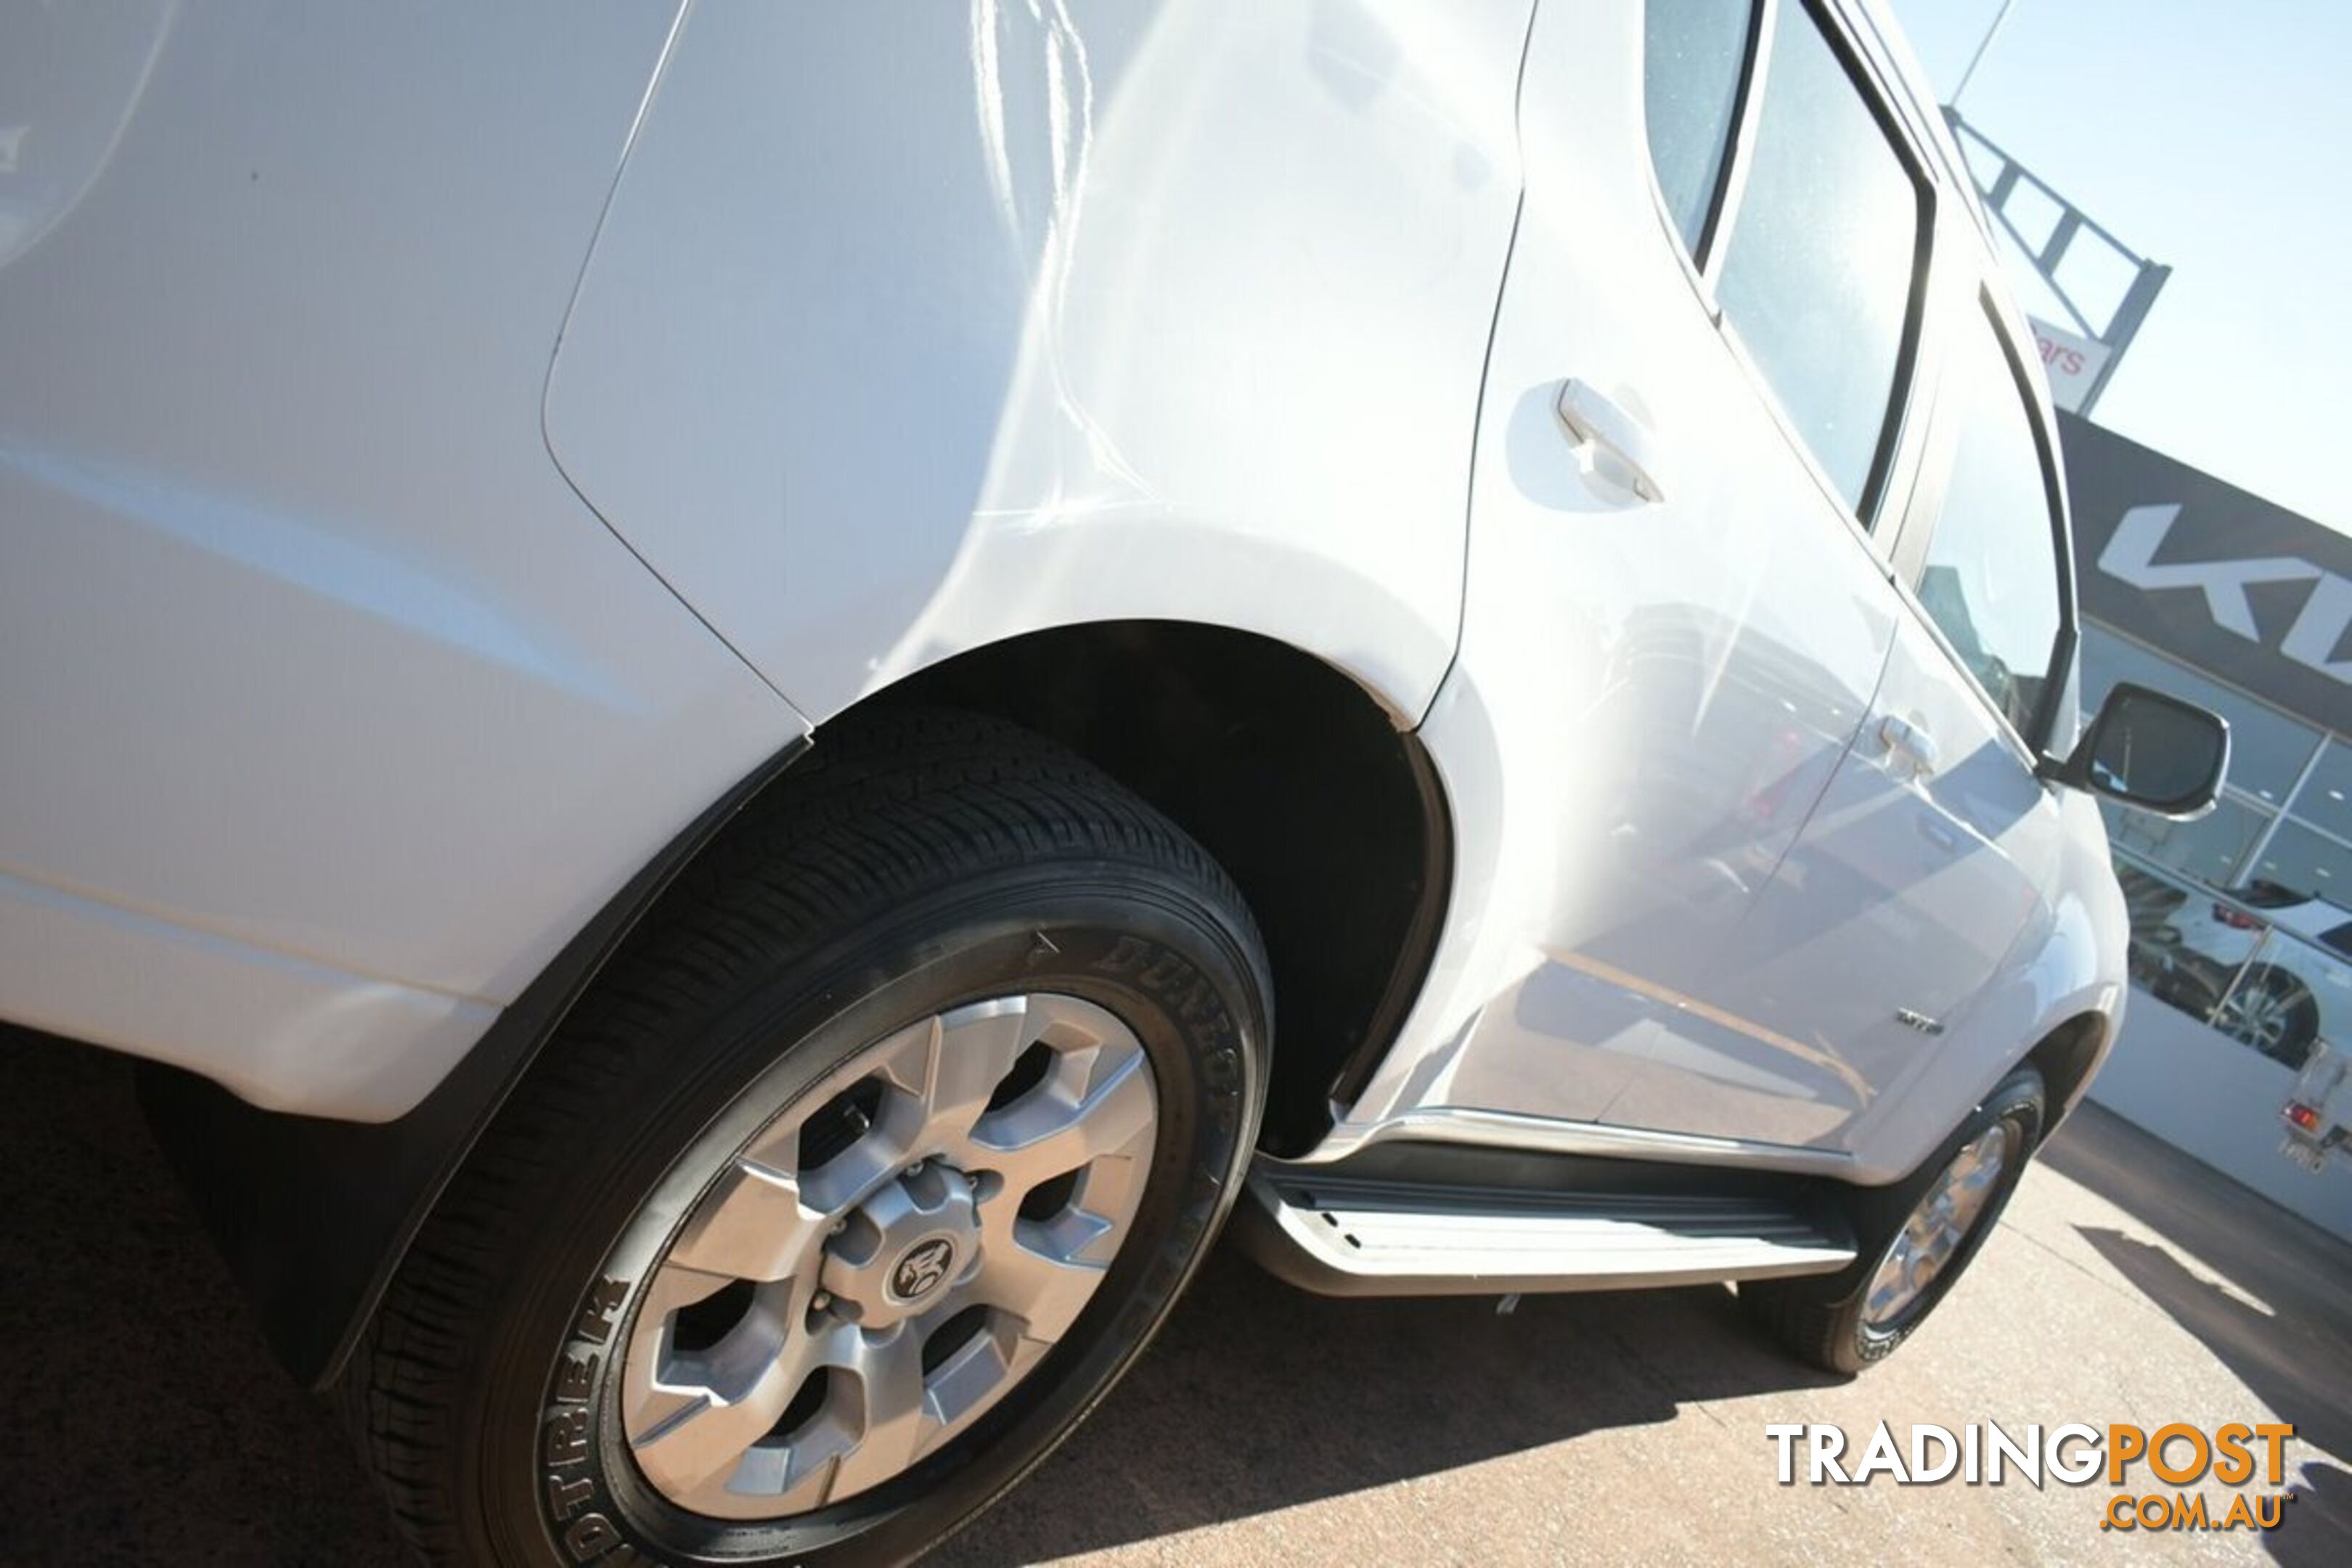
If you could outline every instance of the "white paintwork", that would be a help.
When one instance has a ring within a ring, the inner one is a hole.
[[[565,307],[669,22],[656,7],[617,3],[562,6],[562,49],[528,8],[369,6],[298,21],[276,7],[225,4],[163,13],[152,64],[111,7],[8,7],[0,14],[0,58],[51,87],[24,101],[47,118],[9,129],[21,161],[0,177],[0,212],[28,214],[0,281],[0,1015],[204,1069],[259,1101],[322,1114],[380,1120],[411,1106],[605,900],[670,837],[805,724],[603,528],[551,463],[540,434],[543,386]],[[60,172],[42,161],[53,146],[95,149]]]
[[[979,0],[914,25],[890,7],[700,4],[685,23],[588,268],[551,386],[547,427],[563,468],[616,529],[802,710],[818,720],[943,656],[1038,627],[1128,616],[1194,620],[1279,637],[1349,671],[1406,723],[1423,712],[1453,654],[1461,606],[1462,536],[1481,367],[1518,191],[1510,111],[1528,0],[1255,5]]]
[[[1315,1158],[1332,1158],[1409,1127],[1458,1141],[1675,1159],[1696,1157],[1884,1180],[1906,1173],[2023,1049],[2070,1016],[2113,1008],[2120,950],[2084,937],[2117,918],[2095,811],[2066,814],[1896,585],[1890,545],[1924,468],[1948,458],[1916,394],[1876,533],[1867,538],[1784,433],[1661,215],[1643,152],[1640,16],[1550,6],[1536,21],[1520,105],[1528,197],[1496,333],[1473,515],[1468,608],[1460,658],[1423,731],[1458,809],[1456,901],[1476,912],[1451,925],[1401,1043]],[[1990,266],[1969,200],[1946,194],[1918,379],[1932,388],[1943,334],[1982,327],[1973,301]],[[1646,491],[1592,462],[1584,416],[1554,426],[1549,404],[1590,405],[1594,388],[1640,415],[1640,464],[1675,475]],[[2091,879],[2094,920],[2060,920],[2062,840],[2092,844],[2070,874]]]
[[[368,1119],[412,1106],[592,913],[676,831],[789,739],[935,660],[1033,629],[1118,617],[1186,619],[1276,637],[1349,672],[1434,755],[1454,812],[1455,884],[1433,971],[1397,1047],[1318,1158],[1399,1131],[1893,1176],[2054,1023],[2118,1005],[2124,924],[2095,809],[2037,785],[1926,630],[1888,563],[1792,445],[1660,216],[1643,140],[1639,7],[1519,0],[973,0],[965,7],[582,5],[366,9],[299,26],[257,5],[0,17],[0,71],[39,55],[34,121],[0,128],[0,1015],[197,1068],[264,1104]],[[1948,175],[1926,349],[1990,266],[1969,205]],[[1937,458],[1924,396],[1895,462],[1895,510]],[[1890,715],[1927,737],[1903,763],[1880,743]],[[1933,1041],[1890,1021],[1902,1005],[1945,1026]]]
[[[2263,938],[2261,926],[2223,923],[2209,901],[2193,897],[2168,917],[2167,923],[2182,933],[2182,944],[2230,969],[2250,958]],[[2325,898],[2312,897],[2278,904],[2265,903],[2251,905],[2262,922],[2312,944],[2352,923],[2352,911]]]
[[[0,874],[0,990],[14,1021],[88,1040],[115,1042],[145,1057],[196,1069],[264,1108],[370,1119],[419,1100],[496,1018],[498,1007],[487,1002],[386,981],[211,934],[194,923],[153,918],[109,901],[77,896]]]
[[[2032,952],[2051,930],[2046,894],[2056,868],[2060,813],[2054,792],[2032,777],[2029,760],[1994,733],[1996,721],[1917,621],[1906,619],[1874,707],[1937,737],[1946,760],[1935,773],[1921,777],[1865,729],[1752,913],[1714,960],[1708,983],[1726,997],[1738,997],[1751,1031],[1685,1031],[1696,1047],[1686,1060],[1651,1058],[1604,1114],[1612,1121],[1731,1133],[1847,1148],[1865,1172],[1907,1163],[1856,1144],[1857,1128],[1947,1051],[1988,997],[1989,983],[2014,946]],[[1926,1024],[1905,1024],[1898,1011],[1918,1015]]]
[[[1632,1111],[1641,1125],[1795,1144],[1815,1142],[1836,1125],[1808,1081],[1839,1062],[1811,1062],[1724,977],[1723,949],[1751,915],[1869,710],[1901,613],[1883,563],[1785,436],[1690,275],[1656,204],[1643,141],[1640,18],[1553,7],[1538,14],[1520,106],[1528,195],[1497,325],[1474,502],[1468,611],[1460,660],[1427,738],[1452,789],[1472,769],[1499,773],[1507,795],[1466,861],[1492,868],[1423,1005],[1440,1038],[1477,1013],[1443,1069],[1408,1086],[1404,1054],[1365,1098],[1526,1113],[1613,1121],[1612,1106],[1663,1076],[1680,1100]],[[1675,481],[1653,503],[1589,467],[1552,415],[1552,394],[1565,376],[1601,387],[1643,420]]]

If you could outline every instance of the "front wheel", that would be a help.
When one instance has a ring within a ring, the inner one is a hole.
[[[1851,1215],[1860,1245],[1855,1262],[1834,1275],[1744,1282],[1738,1289],[1743,1307],[1797,1357],[1826,1370],[1853,1373],[1891,1354],[1941,1302],[1991,1233],[2039,1142],[2044,1120],[2044,1085],[2034,1068],[2021,1065],[2006,1077],[1914,1175],[1885,1189],[1858,1190],[1851,1199]]]
[[[345,1381],[346,1409],[409,1537],[432,1560],[464,1563],[900,1562],[925,1549],[1012,1486],[1074,1426],[1135,1359],[1198,1264],[1237,1189],[1261,1109],[1268,982],[1251,918],[1222,870],[1179,830],[1082,763],[1016,731],[956,715],[915,715],[830,733],[781,800],[732,826],[548,1046],[420,1234]]]

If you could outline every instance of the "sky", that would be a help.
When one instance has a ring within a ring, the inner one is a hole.
[[[2138,253],[2172,267],[2172,275],[2093,412],[2094,421],[2336,529],[2352,532],[2352,2],[2335,0],[2018,0],[1958,104],[1969,122]],[[1948,100],[2001,0],[1889,0],[1940,98]],[[2070,324],[2021,288],[2028,310]]]

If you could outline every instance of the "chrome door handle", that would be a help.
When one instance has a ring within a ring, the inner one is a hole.
[[[1939,761],[1939,749],[1931,735],[1919,726],[1896,715],[1883,716],[1878,726],[1878,738],[1891,759],[1899,759],[1906,764],[1913,777],[1925,778],[1933,774]]]
[[[1659,445],[1655,434],[1613,400],[1588,384],[1570,378],[1562,383],[1556,405],[1559,417],[1578,446],[1587,471],[1628,489],[1643,500],[1656,503],[1664,498],[1659,478]]]

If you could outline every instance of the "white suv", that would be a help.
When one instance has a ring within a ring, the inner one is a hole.
[[[412,1540],[448,1562],[886,1561],[918,1552],[1013,1485],[1130,1363],[1236,1205],[1272,1266],[1325,1290],[1502,1292],[1727,1279],[1800,1355],[1848,1370],[1885,1353],[1937,1303],[2115,1036],[2127,932],[2091,789],[2177,814],[2210,802],[2227,737],[2195,710],[2122,687],[2076,748],[2074,596],[2052,416],[1958,154],[1883,16],[1859,0],[1316,0],[884,6],[588,3],[280,8],[132,3],[0,11],[0,1015],[148,1058],[146,1105],[290,1365],[340,1393]]]

